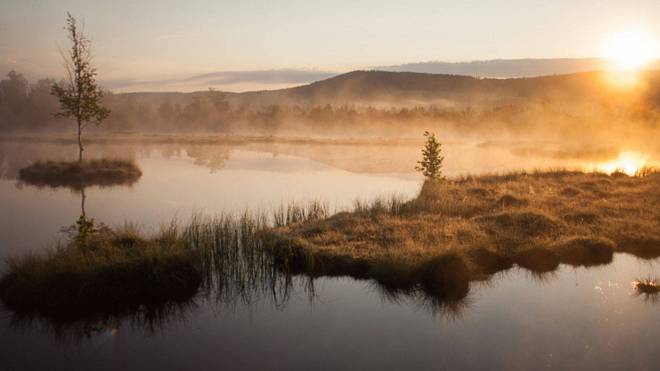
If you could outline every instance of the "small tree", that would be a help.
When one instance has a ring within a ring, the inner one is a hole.
[[[444,158],[441,154],[441,145],[437,140],[434,133],[431,133],[425,130],[424,135],[427,138],[425,146],[422,152],[423,157],[415,168],[416,170],[421,172],[428,180],[435,181],[445,179],[442,175],[442,163]]]
[[[62,53],[67,74],[66,79],[52,86],[51,93],[59,99],[61,111],[56,113],[56,117],[72,118],[76,120],[77,126],[77,140],[79,148],[79,161],[82,162],[83,158],[82,131],[91,123],[98,126],[110,113],[109,109],[102,106],[103,90],[96,84],[96,70],[91,63],[91,41],[84,35],[84,31],[79,27],[76,20],[71,14],[67,13],[67,24],[65,29],[72,44],[68,54]]]

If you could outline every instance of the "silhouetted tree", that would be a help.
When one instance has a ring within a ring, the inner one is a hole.
[[[435,181],[443,179],[442,172],[442,163],[444,158],[441,154],[441,144],[436,140],[435,134],[425,131],[423,135],[427,138],[425,146],[422,152],[423,157],[422,160],[418,161],[418,166],[415,167],[416,170],[421,172],[428,180]]]
[[[22,117],[26,109],[28,90],[28,81],[23,76],[23,75],[12,70],[8,74],[6,80],[0,81],[0,116],[2,119],[2,124],[8,127],[14,127],[20,125]]]
[[[60,101],[61,110],[55,116],[75,119],[77,124],[77,138],[79,149],[79,161],[83,160],[82,132],[88,124],[93,123],[98,126],[110,113],[109,109],[102,106],[103,91],[96,83],[96,70],[91,63],[91,41],[85,36],[83,31],[78,25],[76,20],[71,14],[67,13],[67,25],[65,29],[72,44],[68,55],[63,55],[67,76],[64,81],[54,84],[51,91]]]

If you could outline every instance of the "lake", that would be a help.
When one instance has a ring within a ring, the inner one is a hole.
[[[517,267],[497,274],[487,281],[471,283],[469,295],[459,302],[439,303],[421,294],[391,293],[373,282],[348,278],[294,278],[269,288],[226,288],[222,291],[201,293],[192,300],[165,308],[144,308],[134,313],[61,322],[0,310],[0,369],[106,370],[179,370],[218,369],[241,370],[368,370],[485,369],[660,370],[660,357],[656,342],[660,335],[660,303],[656,297],[636,295],[631,283],[638,278],[657,277],[660,267],[659,260],[644,260],[625,254],[616,254],[611,264],[588,268],[564,266],[541,276]],[[136,159],[144,175],[132,186],[85,189],[84,205],[87,216],[112,226],[132,221],[153,232],[176,217],[184,221],[196,212],[207,214],[273,209],[286,202],[320,200],[336,211],[348,208],[356,201],[396,194],[407,199],[416,196],[423,180],[413,169],[421,147],[416,144],[374,144],[245,142],[228,144],[143,144],[89,144],[87,153],[91,157],[123,157]],[[28,252],[38,253],[64,237],[60,229],[73,224],[80,214],[83,200],[79,191],[34,187],[17,181],[18,169],[40,159],[74,159],[77,154],[74,145],[49,142],[36,143],[0,141],[0,259]],[[445,171],[450,176],[554,167],[634,171],[657,160],[659,152],[599,148],[565,147],[553,142],[453,142],[445,145]]]

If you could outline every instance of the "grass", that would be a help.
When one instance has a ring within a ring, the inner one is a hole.
[[[214,294],[221,301],[241,300],[249,302],[268,293],[279,304],[288,297],[293,275],[302,274],[310,278],[321,276],[346,276],[372,280],[393,299],[401,294],[423,297],[435,308],[459,308],[469,291],[471,281],[488,279],[493,274],[517,266],[541,275],[555,270],[561,263],[576,267],[586,267],[610,263],[615,252],[626,252],[645,259],[660,257],[660,175],[656,172],[634,177],[590,173],[553,171],[544,173],[517,173],[460,178],[439,183],[425,183],[418,197],[408,201],[395,197],[356,203],[352,210],[331,214],[326,205],[318,202],[284,205],[270,213],[221,214],[214,217],[195,216],[185,225],[173,223],[152,236],[146,236],[137,228],[129,225],[114,229],[79,222],[69,240],[44,255],[20,257],[9,261],[8,270],[0,280],[0,299],[11,308],[25,311],[70,312],[72,305],[78,311],[88,308],[92,312],[118,306],[131,306],[189,298],[199,293]]]
[[[0,280],[0,296],[7,307],[20,311],[37,312],[53,316],[74,316],[96,311],[100,308],[109,311],[120,311],[143,304],[151,304],[187,298],[196,292],[202,280],[198,252],[185,245],[177,229],[164,230],[157,238],[145,239],[135,227],[127,226],[114,231],[102,225],[89,228],[84,232],[77,232],[66,242],[57,246],[44,255],[28,255],[8,260],[8,270]]]
[[[86,317],[98,318],[99,313],[122,314],[141,308],[152,308],[156,314],[160,307],[168,308],[192,298],[199,293],[216,293],[218,300],[229,301],[238,299],[249,301],[264,293],[270,294],[275,301],[285,301],[291,286],[291,277],[283,274],[265,247],[263,231],[274,225],[282,226],[316,220],[327,215],[327,207],[319,203],[311,203],[305,206],[294,204],[281,207],[272,213],[244,213],[239,215],[221,214],[211,218],[195,214],[185,226],[175,221],[148,237],[137,226],[129,224],[113,229],[82,216],[76,223],[67,229],[69,236],[65,241],[41,255],[27,255],[7,260],[7,270],[0,279],[0,298],[6,306],[24,315],[35,314],[62,321]]]
[[[633,282],[634,286],[637,291],[641,293],[648,294],[660,294],[660,285],[657,280],[650,278],[644,279],[638,279]]]
[[[133,161],[117,159],[96,159],[79,162],[75,161],[71,162],[58,162],[52,161],[38,162],[19,170],[19,178],[21,182],[42,187],[70,187],[76,189],[81,189],[90,186],[109,186],[122,184],[131,185],[141,178],[142,172]]]
[[[611,263],[614,252],[626,252],[645,259],[660,257],[660,173],[648,172],[634,176],[554,170],[549,172],[515,173],[460,178],[440,183],[425,183],[418,197],[407,202],[381,200],[372,205],[358,205],[354,211],[340,213],[324,219],[292,224],[269,231],[274,254],[278,254],[298,271],[316,275],[349,275],[359,278],[371,278],[388,287],[406,290],[423,290],[432,295],[455,298],[465,294],[468,282],[483,279],[499,271],[516,266],[541,274],[553,271],[562,263],[576,267],[586,267]]]
[[[657,279],[653,278],[637,278],[632,284],[635,291],[635,295],[642,298],[645,301],[652,303],[656,303],[660,302],[660,284]]]

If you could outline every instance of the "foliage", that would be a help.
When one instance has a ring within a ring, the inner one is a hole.
[[[67,25],[65,29],[72,44],[68,55],[63,55],[67,76],[63,82],[53,84],[51,93],[59,99],[61,111],[56,113],[56,117],[72,118],[76,120],[78,128],[79,161],[82,161],[83,147],[81,141],[81,133],[86,126],[91,123],[98,125],[109,116],[110,110],[102,106],[103,91],[96,83],[96,70],[91,63],[91,42],[85,35],[78,25],[76,20],[71,14],[67,13]]]
[[[423,157],[422,160],[418,161],[418,166],[415,167],[416,170],[421,172],[428,180],[443,180],[442,171],[442,163],[444,158],[441,154],[441,145],[437,140],[434,133],[431,133],[425,130],[424,135],[427,138],[425,146],[422,152]]]
[[[68,235],[72,245],[81,250],[84,250],[89,244],[89,239],[100,233],[107,233],[109,228],[102,223],[95,222],[95,219],[86,217],[86,215],[82,214],[75,223],[68,227],[63,229],[63,232]]]

